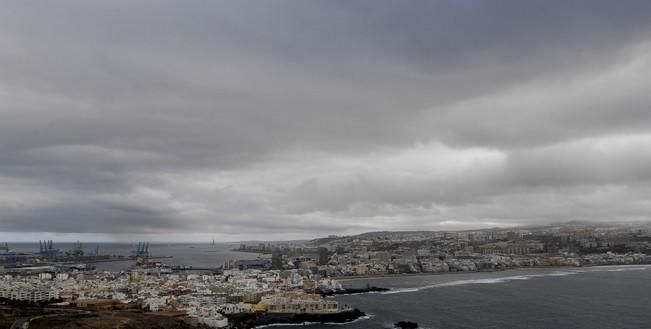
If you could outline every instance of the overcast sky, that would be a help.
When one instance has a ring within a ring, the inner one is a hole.
[[[651,206],[651,1],[313,1],[85,1],[15,1],[3,1],[0,17],[0,240],[74,239],[119,240],[191,240],[290,239],[378,230],[462,229],[578,220],[615,221],[649,220]]]

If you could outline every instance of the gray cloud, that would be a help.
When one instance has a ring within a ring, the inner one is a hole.
[[[225,236],[310,235],[378,229],[424,229],[534,223],[581,218],[618,221],[644,218],[650,212],[650,143],[651,4],[646,1],[598,1],[408,2],[346,1],[106,2],[61,1],[49,3],[10,1],[0,10],[0,231],[121,234],[217,232]]]

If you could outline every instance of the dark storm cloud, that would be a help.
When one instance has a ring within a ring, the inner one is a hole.
[[[504,1],[497,3],[471,1],[268,1],[106,2],[62,1],[46,3],[13,0],[0,9],[0,231],[35,231],[89,233],[197,232],[218,231],[223,233],[332,232],[373,229],[432,228],[460,225],[516,224],[588,217],[599,220],[636,219],[651,208],[647,202],[651,160],[644,151],[650,149],[651,3],[644,1]],[[615,203],[603,202],[604,193]]]

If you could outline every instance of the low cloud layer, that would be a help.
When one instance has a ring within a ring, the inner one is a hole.
[[[89,236],[111,239],[147,235],[183,240],[211,236],[229,240],[255,238],[296,238],[374,230],[448,229],[535,224],[574,220],[616,221],[649,220],[651,201],[651,2],[575,1],[432,2],[368,1],[236,1],[216,2],[116,1],[97,3],[69,0],[46,3],[12,0],[0,8],[0,229],[0,239],[37,237],[49,232],[70,238]]]

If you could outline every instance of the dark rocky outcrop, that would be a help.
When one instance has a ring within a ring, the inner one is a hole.
[[[245,313],[233,314],[228,316],[230,327],[235,329],[248,329],[260,326],[274,324],[290,324],[313,323],[343,323],[350,322],[365,316],[365,313],[357,309],[335,313],[316,314],[294,313]]]

